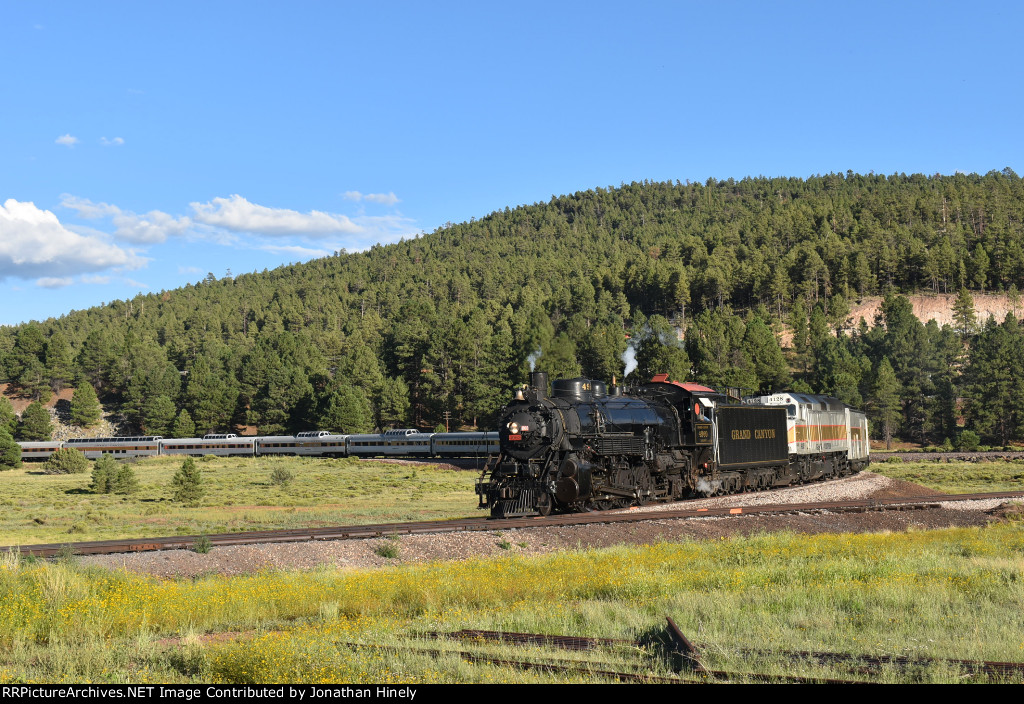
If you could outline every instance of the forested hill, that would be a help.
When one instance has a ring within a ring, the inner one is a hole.
[[[1024,283],[1024,183],[1006,168],[983,175],[831,175],[808,178],[751,178],[693,184],[645,182],[582,192],[495,213],[401,243],[230,278],[217,279],[73,313],[58,319],[0,330],[0,376],[35,398],[75,383],[89,382],[105,402],[119,404],[129,427],[155,434],[199,433],[255,424],[261,434],[315,427],[346,431],[398,425],[436,426],[449,411],[454,425],[488,425],[513,385],[522,382],[531,361],[554,375],[622,376],[629,334],[641,376],[660,370],[710,383],[766,390],[784,386],[825,392],[871,409],[877,421],[903,436],[940,442],[958,436],[957,417],[990,443],[1022,438],[1024,410],[1014,405],[995,419],[970,400],[980,393],[981,349],[990,365],[1016,352],[1010,383],[1024,390],[1019,361],[1024,355],[1020,326],[1010,319],[986,327],[971,320],[968,291],[1006,291],[1013,302]],[[954,329],[920,325],[898,293],[962,291],[963,324]],[[851,304],[862,295],[886,295],[885,326],[846,320]],[[784,324],[795,332],[792,349],[780,350],[778,333]]]

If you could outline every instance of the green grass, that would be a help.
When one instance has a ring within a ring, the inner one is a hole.
[[[164,580],[82,567],[73,563],[27,563],[8,557],[0,566],[0,681],[166,682],[484,682],[589,681],[591,677],[547,675],[463,662],[453,651],[467,650],[509,659],[600,660],[602,669],[670,674],[673,661],[659,647],[607,649],[578,656],[553,649],[419,641],[415,634],[466,628],[635,639],[663,639],[666,614],[700,647],[707,668],[856,680],[860,675],[834,667],[794,664],[772,652],[754,656],[746,650],[828,650],[856,654],[1024,661],[1024,534],[1019,525],[1003,524],[984,528],[859,535],[770,535],[569,552],[533,557],[515,556],[357,571],[332,569]],[[958,682],[962,673],[946,665],[910,672],[886,671],[882,681]],[[409,647],[444,649],[454,654],[431,658],[408,652]],[[237,636],[204,641],[205,633]]]
[[[183,458],[148,458],[133,464],[141,489],[131,496],[89,493],[90,475],[45,475],[38,464],[24,464],[22,468],[0,474],[0,545],[14,545],[224,532],[331,525],[405,521],[478,515],[474,486],[477,472],[440,469],[430,465],[403,465],[356,459],[265,458],[218,458],[197,463],[202,472],[207,490],[198,507],[190,508],[172,500],[171,478],[183,462]],[[291,472],[295,478],[283,483],[274,483],[274,473]]]
[[[940,491],[950,493],[971,493],[1009,491],[1024,491],[1024,462],[999,460],[979,462],[948,462],[928,461],[901,463],[875,462],[870,465],[869,469],[877,474],[922,485]]]

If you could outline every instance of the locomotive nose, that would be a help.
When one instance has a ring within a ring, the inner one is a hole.
[[[532,414],[525,412],[513,414],[506,424],[507,437],[510,442],[521,442],[536,434],[539,424]]]

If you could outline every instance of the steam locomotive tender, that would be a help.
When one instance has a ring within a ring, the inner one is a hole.
[[[673,500],[695,495],[711,495],[763,489],[822,478],[832,478],[860,470],[866,463],[866,420],[863,424],[863,459],[851,460],[849,418],[864,416],[835,400],[815,397],[823,407],[842,408],[848,431],[832,430],[837,442],[815,444],[813,453],[800,453],[794,437],[801,432],[808,437],[810,411],[803,409],[798,419],[781,399],[773,406],[754,398],[741,403],[700,384],[669,382],[666,375],[656,375],[651,382],[624,391],[613,386],[610,394],[604,382],[585,379],[556,380],[549,397],[547,373],[536,372],[499,415],[500,456],[486,467],[476,488],[481,508],[489,508],[493,517],[547,515],[553,511],[604,509]]]

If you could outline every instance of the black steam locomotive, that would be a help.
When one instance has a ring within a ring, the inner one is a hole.
[[[831,398],[780,394],[778,405],[765,405],[764,397],[743,402],[698,384],[669,382],[666,375],[656,375],[651,382],[625,390],[590,379],[555,380],[549,396],[547,373],[535,372],[499,415],[500,456],[487,466],[476,488],[481,508],[489,508],[493,518],[545,514],[557,511],[605,509],[680,499],[688,496],[721,494],[764,489],[859,471],[867,462],[867,430],[864,415]]]

